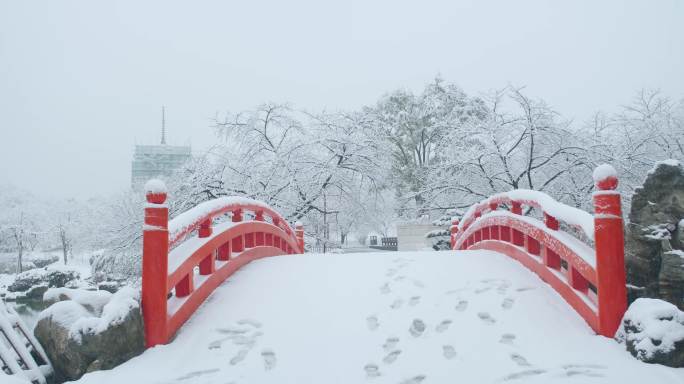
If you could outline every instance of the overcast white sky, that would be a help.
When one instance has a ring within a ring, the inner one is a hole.
[[[528,95],[543,98],[567,117],[583,120],[597,109],[612,109],[627,102],[639,87],[659,88],[672,97],[684,98],[684,0],[612,1],[351,1],[326,2],[322,1],[20,1],[0,0],[0,183],[10,183],[43,196],[86,196],[120,191],[128,187],[133,144],[158,142],[161,104],[167,105],[167,123],[171,144],[192,143],[194,151],[204,149],[214,140],[209,120],[219,111],[247,109],[264,101],[288,101],[303,109],[347,109],[374,102],[383,93],[400,87],[418,91],[438,73],[473,94],[508,85],[527,85]]]

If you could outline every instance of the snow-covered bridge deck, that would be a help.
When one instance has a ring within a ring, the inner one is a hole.
[[[484,383],[505,382],[544,383],[684,383],[683,371],[638,362],[614,341],[596,335],[580,316],[552,289],[531,272],[507,256],[485,251],[461,251],[457,252],[411,252],[289,255],[257,260],[242,268],[222,284],[182,328],[174,341],[148,350],[142,355],[112,370],[87,374],[78,383],[115,383],[343,383]]]

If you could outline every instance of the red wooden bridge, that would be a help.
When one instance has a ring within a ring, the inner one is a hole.
[[[616,189],[618,181],[611,166],[603,165],[594,174],[596,189],[593,195],[594,215],[562,204],[541,192],[519,190],[495,195],[475,205],[451,227],[453,250],[492,250],[513,258],[538,275],[563,297],[570,306],[581,315],[595,332],[612,338],[626,309],[623,226],[620,197]],[[169,221],[166,191],[161,182],[152,181],[146,186],[147,196],[143,242],[143,276],[142,301],[147,347],[168,343],[183,324],[212,292],[227,278],[241,267],[253,260],[265,257],[304,252],[304,233],[302,225],[297,223],[293,229],[281,215],[263,203],[243,198],[223,198],[203,203]]]

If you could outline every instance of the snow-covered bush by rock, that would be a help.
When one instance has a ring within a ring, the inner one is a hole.
[[[656,363],[674,367],[684,367],[684,313],[672,304],[658,299],[639,298],[632,303],[623,318],[621,326],[616,335],[618,341],[625,344],[628,351],[639,360],[650,363]]]

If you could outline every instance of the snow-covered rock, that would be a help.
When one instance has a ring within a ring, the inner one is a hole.
[[[676,305],[684,310],[684,263],[677,251],[684,251],[684,177],[684,168],[676,161],[659,162],[648,175],[642,187],[636,189],[632,199],[626,236],[626,250],[627,280],[630,285],[630,298],[641,297],[660,298]]]
[[[684,367],[684,312],[680,311],[673,304],[657,299],[640,298],[631,304],[623,319],[621,327],[618,331],[616,337],[618,341],[625,344],[628,351],[638,359],[645,362],[661,364],[673,367]]]
[[[144,329],[139,302],[139,293],[128,286],[113,294],[108,292],[60,289],[52,289],[45,293],[46,300],[61,300],[52,305],[41,313],[34,331],[36,338],[40,341],[54,366],[57,377],[64,380],[74,380],[80,378],[84,373],[104,369],[110,369],[141,353],[144,349]]]

